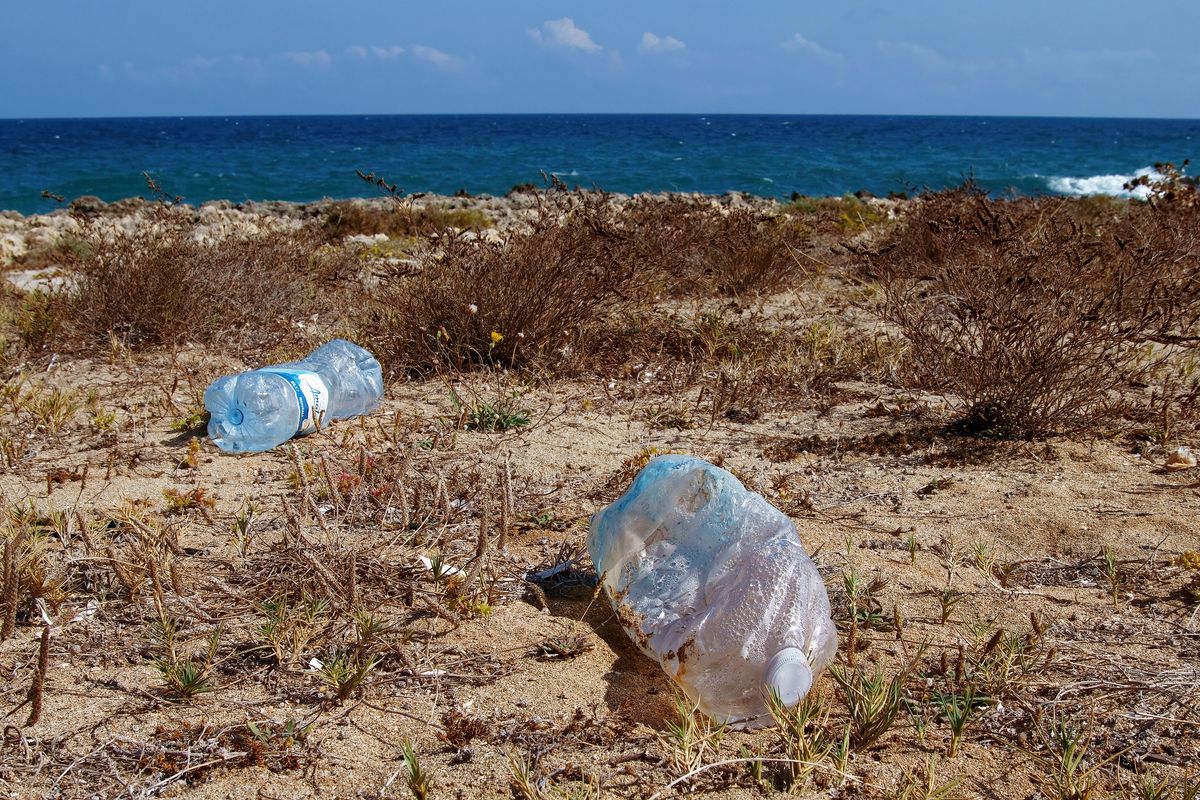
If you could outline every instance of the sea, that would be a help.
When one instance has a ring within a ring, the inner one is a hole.
[[[913,193],[956,186],[969,178],[993,194],[1121,194],[1123,183],[1160,161],[1180,162],[1200,156],[1200,120],[914,116],[770,115],[399,115],[227,117],[176,117],[0,120],[0,208],[28,214],[50,211],[63,199],[92,194],[108,201],[147,194],[146,173],[167,192],[188,202],[270,200],[304,201],[372,195],[354,171],[379,174],[406,192],[503,194],[518,184],[541,185],[550,173],[569,185],[626,193],[670,191],[720,194],[732,191],[768,196]]]

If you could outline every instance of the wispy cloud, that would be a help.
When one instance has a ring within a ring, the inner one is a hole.
[[[99,74],[106,79],[120,78],[132,82],[150,84],[160,83],[177,84],[195,83],[212,73],[232,70],[244,76],[257,80],[265,78],[272,67],[281,66],[291,68],[325,71],[333,65],[333,58],[324,50],[310,51],[288,51],[259,57],[234,54],[213,57],[205,56],[191,56],[177,63],[144,68],[128,60],[115,67],[106,63],[99,66]]]
[[[252,80],[264,80],[274,72],[293,70],[324,72],[332,70],[341,62],[395,61],[402,58],[424,63],[449,71],[459,68],[463,62],[455,56],[428,45],[371,45],[355,44],[347,47],[335,57],[325,49],[286,51],[260,56],[229,54],[215,57],[196,55],[171,64],[146,67],[128,61],[117,64],[105,63],[98,65],[98,73],[105,80],[124,80],[137,83],[195,84],[212,74],[234,73]]]
[[[815,42],[804,37],[801,33],[797,32],[790,38],[780,44],[783,49],[796,52],[801,52],[831,63],[840,63],[845,60],[845,56],[835,51],[830,50]]]
[[[593,55],[602,53],[605,49],[593,41],[588,32],[576,26],[575,22],[569,16],[556,20],[549,20],[543,23],[541,27],[528,30],[529,35],[541,45],[579,50]]]
[[[407,47],[396,44],[385,46],[352,45],[346,48],[346,55],[355,61],[374,60],[395,61],[406,54],[413,59],[444,69],[455,69],[461,65],[460,59],[436,48],[421,44],[413,44]]]
[[[393,59],[402,55],[406,52],[405,48],[399,45],[379,46],[352,45],[346,49],[347,54],[354,58],[363,59],[370,57],[387,60]]]
[[[459,59],[449,54],[435,48],[419,44],[416,44],[411,47],[413,56],[420,60],[444,69],[453,69],[459,65]]]
[[[299,66],[322,68],[328,68],[332,62],[330,55],[324,50],[318,50],[316,51],[291,51],[280,54],[277,57],[279,60]]]
[[[645,53],[663,54],[680,50],[685,49],[686,46],[684,42],[672,36],[667,36],[661,37],[651,32],[645,32],[642,36],[640,50]]]

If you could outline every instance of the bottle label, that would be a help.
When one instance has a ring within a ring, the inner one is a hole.
[[[295,435],[299,436],[314,432],[323,424],[328,407],[329,395],[328,387],[318,373],[313,371],[293,369],[266,369],[261,371],[278,375],[286,379],[294,390],[300,411],[300,422]]]

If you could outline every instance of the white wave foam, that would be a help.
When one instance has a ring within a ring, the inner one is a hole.
[[[1137,170],[1131,175],[1112,174],[1083,177],[1070,177],[1052,176],[1046,178],[1047,185],[1052,191],[1062,194],[1079,196],[1090,195],[1109,195],[1121,197],[1137,197],[1144,198],[1148,193],[1148,188],[1143,186],[1136,187],[1132,192],[1124,190],[1124,184],[1137,177],[1153,174],[1153,168],[1146,167]]]

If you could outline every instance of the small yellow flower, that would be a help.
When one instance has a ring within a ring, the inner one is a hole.
[[[503,340],[503,335],[497,331],[493,330],[490,335],[492,345],[494,346]]]

